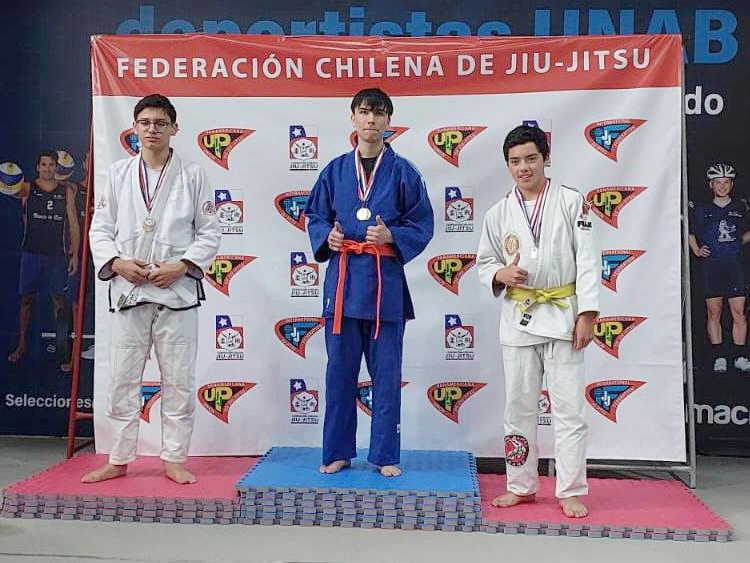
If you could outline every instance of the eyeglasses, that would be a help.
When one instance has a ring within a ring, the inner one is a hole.
[[[159,120],[139,119],[135,121],[138,128],[146,132],[153,124],[155,130],[160,133],[162,132],[172,125],[174,125],[170,122],[165,120]]]

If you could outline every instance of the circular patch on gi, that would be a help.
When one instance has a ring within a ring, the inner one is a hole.
[[[213,202],[209,200],[203,203],[202,207],[202,211],[203,215],[215,215],[216,213],[216,208],[214,202]]]
[[[509,435],[505,437],[505,455],[506,463],[512,466],[521,466],[527,461],[529,453],[529,445],[527,439],[520,435]]]
[[[515,255],[518,251],[520,247],[520,240],[518,236],[514,233],[510,233],[505,236],[503,243],[504,249],[507,255]]]

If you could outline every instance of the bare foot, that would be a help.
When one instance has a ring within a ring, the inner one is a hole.
[[[193,474],[185,468],[184,464],[165,461],[163,461],[165,476],[170,479],[179,484],[191,484],[196,482],[197,480],[194,474]]]
[[[350,467],[351,463],[349,460],[338,460],[326,465],[321,465],[319,469],[320,473],[327,474],[331,474],[336,473],[346,468]]]
[[[382,476],[387,477],[398,477],[403,473],[399,467],[391,465],[379,466],[379,470]]]
[[[565,515],[572,518],[582,518],[588,515],[588,509],[577,496],[572,496],[572,497],[560,499],[559,503]]]
[[[127,465],[113,465],[108,463],[88,473],[81,478],[81,483],[94,483],[125,476],[127,471]]]
[[[8,356],[8,362],[13,363],[17,362],[25,355],[26,349],[25,345],[19,344],[15,350]]]
[[[495,498],[491,502],[492,506],[503,508],[514,506],[521,503],[535,502],[535,494],[525,495],[518,495],[509,491]]]

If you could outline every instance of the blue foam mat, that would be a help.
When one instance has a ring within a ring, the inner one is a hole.
[[[318,469],[321,462],[321,449],[308,447],[274,447],[236,484],[239,491],[265,488],[277,490],[281,488],[347,490],[376,490],[401,494],[420,491],[461,495],[478,495],[479,491],[474,458],[469,452],[456,451],[402,450],[401,457],[402,476],[397,477],[383,477],[374,466],[366,461],[367,450],[358,450],[358,458],[353,460],[351,467],[334,474],[321,474]]]

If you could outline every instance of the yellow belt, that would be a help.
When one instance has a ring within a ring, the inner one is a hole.
[[[564,309],[568,308],[568,304],[562,300],[567,297],[575,295],[576,287],[576,283],[570,283],[559,287],[543,289],[530,289],[518,287],[507,287],[507,296],[518,302],[518,307],[521,312],[524,312],[537,303],[549,303]]]

